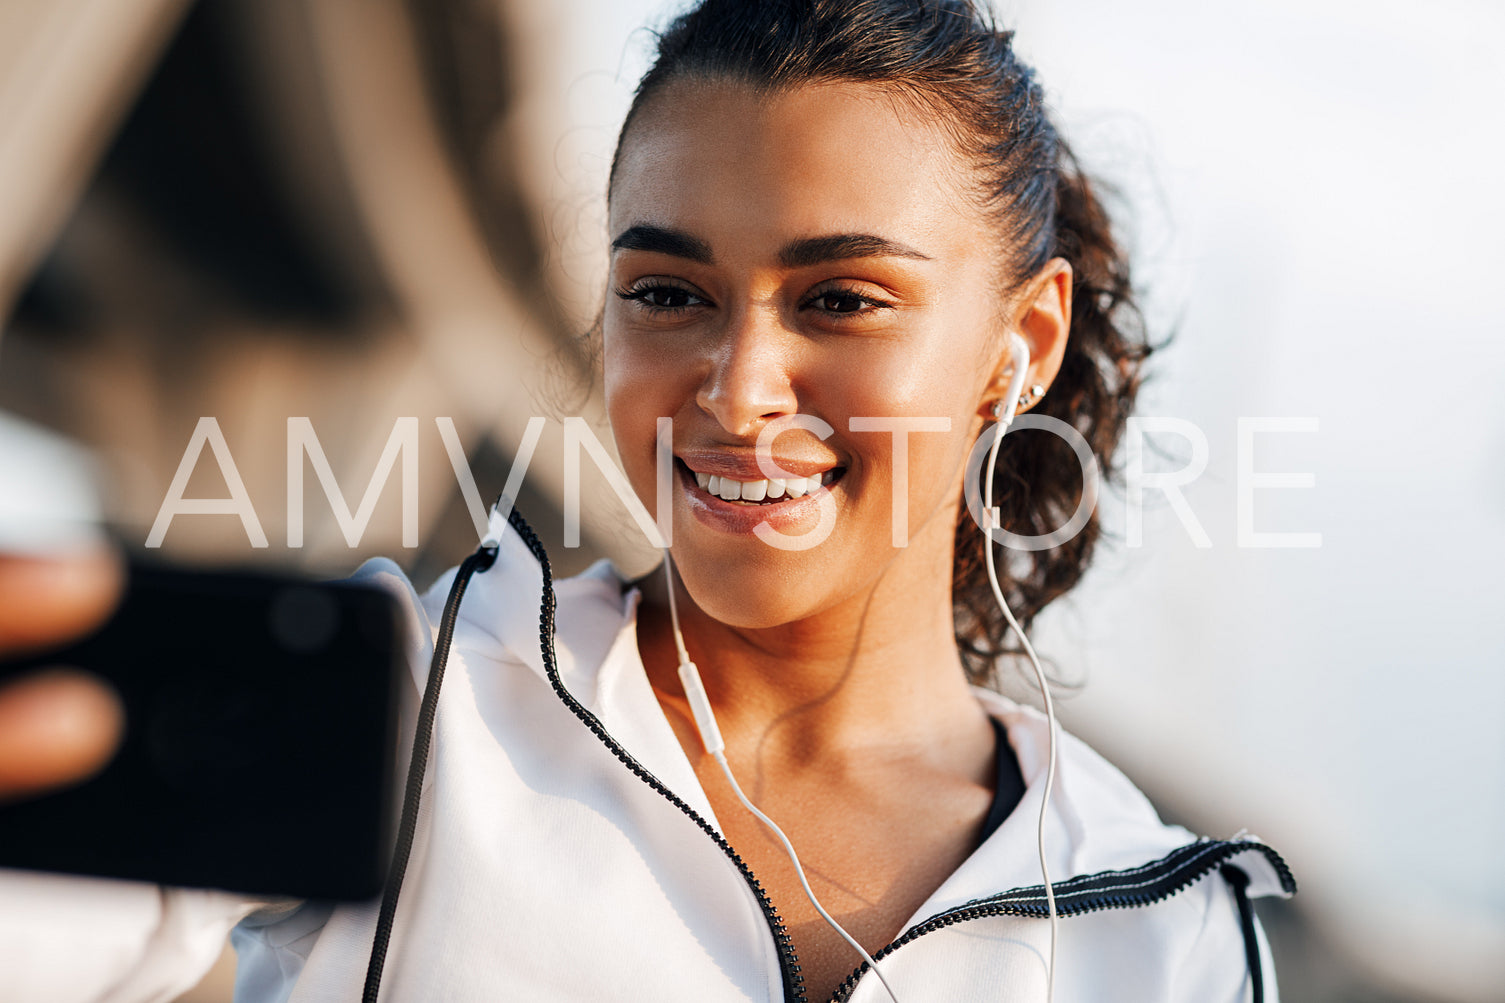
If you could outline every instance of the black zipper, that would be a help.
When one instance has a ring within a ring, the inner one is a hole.
[[[807,1003],[804,981],[791,938],[777,910],[751,869],[720,833],[628,752],[613,738],[595,715],[581,704],[563,685],[554,652],[556,602],[548,556],[539,538],[514,506],[508,520],[541,566],[543,589],[540,611],[540,646],[546,674],[555,693],[566,705],[613,754],[632,773],[695,822],[734,863],[755,895],[762,910],[776,946],[785,1000],[791,1003]]]
[[[1290,869],[1277,852],[1263,844],[1247,841],[1230,842],[1204,839],[1179,848],[1155,862],[1130,869],[1079,876],[1053,885],[1058,917],[1068,918],[1102,910],[1150,906],[1182,891],[1240,853],[1252,851],[1262,852],[1275,870],[1286,893],[1295,894],[1296,884]],[[981,898],[938,914],[914,926],[872,956],[878,961],[922,936],[966,920],[995,916],[1014,916],[1026,918],[1049,918],[1044,885],[1016,889]],[[868,966],[865,962],[856,968],[837,989],[830,1003],[846,1003]]]

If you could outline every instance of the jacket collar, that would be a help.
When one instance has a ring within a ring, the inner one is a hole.
[[[635,640],[639,591],[629,587],[607,561],[600,561],[578,577],[553,582],[558,612],[552,633],[542,628],[539,606],[517,598],[540,595],[545,581],[542,567],[515,532],[503,536],[496,565],[472,584],[473,599],[462,607],[457,643],[483,654],[520,662],[547,681],[542,645],[552,639],[561,685],[597,718],[613,740],[719,831],[710,803],[648,683]],[[1295,885],[1281,859],[1253,838],[1223,844],[1200,839],[1183,828],[1162,823],[1150,803],[1122,773],[1069,733],[1059,731],[1057,775],[1046,820],[1045,842],[1053,883],[1116,871],[1148,873],[1165,869],[1164,861],[1188,859],[1194,865],[1206,853],[1176,851],[1201,844],[1217,848],[1218,863],[1236,858],[1250,876],[1249,895],[1291,895]],[[1036,830],[1048,758],[1049,731],[1042,713],[979,687],[973,691],[988,713],[1003,723],[1026,783],[1025,796],[1007,819],[922,905],[910,923],[1001,893],[1026,893],[1041,882]],[[429,595],[442,594],[442,580]]]

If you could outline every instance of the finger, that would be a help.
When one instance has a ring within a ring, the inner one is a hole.
[[[117,694],[98,677],[73,669],[52,669],[0,686],[0,801],[82,781],[102,768],[112,758],[123,731],[123,711]]]
[[[112,550],[100,547],[72,554],[43,557],[0,555],[0,654],[64,642],[83,633],[102,622],[117,603],[124,582],[120,559]]]

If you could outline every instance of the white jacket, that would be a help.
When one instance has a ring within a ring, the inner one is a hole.
[[[604,563],[558,584],[552,648],[558,673],[546,664],[539,607],[547,576],[525,540],[509,531],[494,566],[471,579],[454,630],[414,845],[385,965],[382,1000],[528,1000],[781,1001],[805,998],[794,959],[770,906],[720,835],[713,812],[646,679],[635,640],[636,598]],[[1054,1000],[1215,1002],[1249,1000],[1251,980],[1236,895],[1218,869],[1234,864],[1250,879],[1248,895],[1291,894],[1295,886],[1279,857],[1256,841],[1210,842],[1161,823],[1146,800],[1121,774],[1076,739],[1063,735],[1046,836],[1060,919]],[[266,907],[219,893],[112,887],[123,900],[106,909],[96,889],[110,883],[16,876],[10,880],[63,889],[45,900],[46,910],[66,918],[68,895],[94,902],[90,922],[74,922],[61,942],[56,928],[0,912],[0,1000],[167,1000],[208,966],[229,926],[239,955],[237,999],[243,1002],[358,1000],[376,925],[377,905]],[[921,907],[878,961],[902,1001],[1043,1000],[1047,943],[1035,834],[1048,734],[1040,714],[979,689],[978,698],[1006,727],[1028,789],[1013,814]],[[453,571],[421,598],[391,562],[376,561],[360,573],[398,593],[412,621],[413,706],[424,684]],[[849,1000],[876,1003],[888,998],[870,973],[848,981]],[[1264,958],[1265,1000],[1276,998],[1268,957]]]

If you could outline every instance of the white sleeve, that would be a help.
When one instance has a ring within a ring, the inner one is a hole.
[[[266,902],[220,892],[165,888],[145,883],[0,870],[0,998],[11,1003],[138,1003],[171,1000],[197,983],[218,957],[231,927]]]

